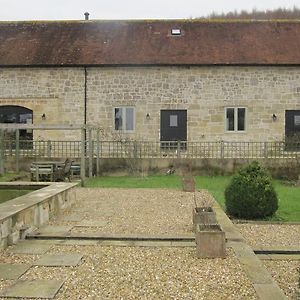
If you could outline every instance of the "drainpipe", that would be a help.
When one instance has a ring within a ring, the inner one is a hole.
[[[84,126],[86,126],[87,122],[87,69],[88,68],[84,67]],[[86,129],[85,131],[85,141],[86,139]]]

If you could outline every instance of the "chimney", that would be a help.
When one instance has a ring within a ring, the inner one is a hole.
[[[91,15],[87,12],[84,13],[85,17],[85,20],[89,20],[89,15]]]

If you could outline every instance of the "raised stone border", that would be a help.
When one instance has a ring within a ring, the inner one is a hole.
[[[215,200],[213,207],[216,213],[217,220],[225,232],[227,240],[230,240],[230,245],[233,249],[241,265],[251,282],[260,300],[264,300],[275,299],[282,300],[287,298],[272,277],[268,272],[254,252],[251,247],[247,245],[244,239],[240,233],[222,209],[219,204]]]
[[[0,189],[9,188],[30,189],[42,187],[40,189],[0,204],[0,249],[4,249],[9,245],[16,244],[19,240],[24,238],[29,233],[40,227],[41,225],[45,224],[54,216],[59,214],[72,206],[76,201],[76,195],[75,188],[78,183],[37,183],[12,182],[8,183],[0,183]]]

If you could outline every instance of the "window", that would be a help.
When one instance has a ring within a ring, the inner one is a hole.
[[[177,35],[177,36],[181,35],[181,29],[177,28],[173,28],[171,31],[172,36],[173,35]]]
[[[119,107],[114,109],[114,120],[115,130],[129,131],[133,131],[134,129],[134,108],[132,107]]]
[[[170,127],[178,127],[178,116],[176,115],[170,115]]]
[[[232,107],[225,109],[225,117],[226,123],[225,125],[226,131],[245,131],[246,129],[246,108]]]
[[[25,107],[13,105],[3,105],[5,106],[0,106],[0,123],[5,123],[28,124],[32,124],[33,112],[33,111]],[[22,129],[21,131],[20,129],[20,139],[25,140],[32,140],[33,136],[32,134],[32,130],[26,130]],[[9,131],[11,132],[7,133],[10,138],[13,138],[15,134],[15,131]]]

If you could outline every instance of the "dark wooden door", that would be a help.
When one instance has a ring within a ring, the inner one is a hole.
[[[163,141],[186,141],[187,139],[187,110],[161,110],[160,131],[160,140]]]
[[[300,148],[300,110],[286,110],[285,115],[285,133],[286,149],[289,150],[299,150]]]

